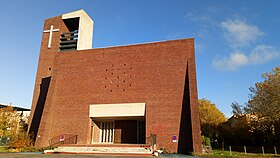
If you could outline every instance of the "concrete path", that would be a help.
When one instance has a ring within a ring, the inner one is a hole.
[[[57,154],[59,155],[52,154],[46,155],[41,153],[37,153],[31,152],[33,153],[27,152],[25,153],[0,153],[0,158],[119,158],[123,157],[128,158],[192,158],[194,157],[184,155],[170,154],[162,155],[158,157],[148,156],[117,156],[99,155],[86,155],[68,154]]]

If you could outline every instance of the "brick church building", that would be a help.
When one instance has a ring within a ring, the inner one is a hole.
[[[149,144],[152,140],[158,149],[163,148],[170,152],[183,153],[195,152],[201,154],[201,138],[196,78],[196,69],[193,38],[131,45],[92,49],[93,21],[82,9],[73,12],[50,18],[45,20],[33,97],[29,128],[29,133],[34,134],[35,145],[39,147],[49,146],[55,139],[66,140],[66,137],[76,136],[75,143],[83,145],[96,144]]]

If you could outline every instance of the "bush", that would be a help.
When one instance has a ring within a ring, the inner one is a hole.
[[[211,146],[211,143],[210,138],[206,137],[207,136],[202,136],[202,142],[203,146]]]
[[[31,136],[24,132],[21,132],[11,137],[7,147],[9,152],[43,152],[44,150],[48,150],[53,149],[52,147],[38,148],[33,146],[33,142],[31,138]]]
[[[10,139],[10,140],[8,144],[8,148],[11,149],[15,149],[17,151],[21,151],[21,149],[32,146],[32,141],[29,136],[28,134],[24,133],[20,133],[16,135],[13,135]]]

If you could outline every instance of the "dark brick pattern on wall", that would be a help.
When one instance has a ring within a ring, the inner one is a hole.
[[[158,148],[164,148],[171,152],[187,153],[192,152],[201,153],[201,142],[197,95],[196,74],[194,52],[194,39],[186,39],[134,45],[84,50],[64,52],[59,52],[59,36],[61,32],[66,32],[67,30],[60,16],[45,20],[44,30],[49,29],[50,25],[54,25],[54,29],[59,28],[60,32],[54,32],[52,40],[52,48],[47,48],[49,33],[43,34],[32,105],[31,121],[38,118],[33,118],[40,91],[40,83],[43,77],[51,77],[51,81],[45,103],[36,139],[36,145],[41,147],[49,145],[48,140],[61,134],[74,134],[78,135],[78,144],[89,144],[91,136],[91,120],[89,117],[89,104],[140,103],[146,103],[146,138],[152,134],[156,134],[157,144]],[[176,135],[181,136],[180,128],[188,131],[182,132],[188,135],[183,137],[178,143],[172,141],[172,136]],[[146,143],[150,143],[148,139]]]

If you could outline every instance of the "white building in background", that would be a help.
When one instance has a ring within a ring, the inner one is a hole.
[[[17,132],[19,132],[21,126],[24,130],[27,130],[29,118],[30,116],[30,109],[14,106],[13,105],[3,104],[0,103],[0,109],[3,108],[5,108],[9,106],[13,107],[13,109],[16,113],[17,114],[13,115],[13,118],[17,120],[16,131]],[[5,146],[7,145],[10,138],[8,137],[0,137],[0,146]],[[7,129],[10,130],[10,128]]]
[[[21,118],[22,121],[24,121],[24,123],[28,124],[28,120],[30,115],[30,109],[19,107],[11,105],[5,104],[0,103],[0,108],[4,108],[8,106],[12,106],[13,108]]]

